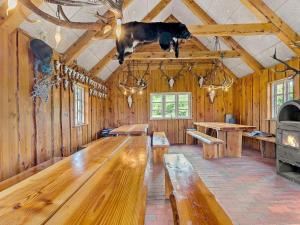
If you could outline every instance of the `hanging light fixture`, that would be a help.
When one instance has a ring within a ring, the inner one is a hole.
[[[117,19],[116,22],[116,35],[117,39],[120,39],[122,32],[122,20],[121,19]]]
[[[57,47],[61,41],[62,37],[61,36],[61,27],[59,26],[57,26],[56,29],[55,37],[53,38],[55,38],[56,46]]]
[[[17,6],[17,0],[8,0],[7,4],[8,8],[7,6],[7,12],[6,12],[8,16],[8,12],[13,9]]]
[[[212,65],[211,69],[206,72],[205,80],[205,84],[201,86],[209,91],[208,92],[208,96],[210,100],[211,103],[213,103],[216,96],[216,90],[220,89],[223,91],[227,92],[232,85],[233,84],[233,80],[225,71],[225,67],[223,61],[224,56],[222,53],[220,44],[219,39],[218,37],[215,37],[214,49],[213,50],[217,52],[220,52],[221,54],[220,58],[216,59],[214,59]]]

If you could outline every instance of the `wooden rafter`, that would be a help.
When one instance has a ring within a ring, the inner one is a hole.
[[[69,64],[70,63],[80,55],[84,50],[93,40],[93,39],[96,35],[98,36],[102,36],[104,35],[102,31],[96,32],[98,31],[90,30],[88,31],[87,31],[74,43],[65,51],[64,56],[65,63]],[[124,9],[126,9],[130,4],[133,0],[125,0],[124,3]],[[108,18],[112,16],[112,15],[111,11],[107,11],[104,15],[104,17]]]
[[[256,72],[261,72],[261,71],[264,67],[252,56],[231,37],[222,37],[222,40],[233,49],[241,54],[241,58]],[[182,0],[182,1],[194,14],[196,16],[205,24],[218,24],[193,0]]]
[[[273,34],[279,32],[279,29],[276,27],[271,23],[254,23],[250,24],[221,24],[199,25],[189,25],[188,28],[191,33],[195,36],[233,36],[237,35],[241,36],[258,35],[265,34],[263,35]]]
[[[90,71],[90,73],[97,75],[105,66],[110,60],[112,60],[116,53],[116,47],[115,47],[107,53]],[[149,22],[155,18],[171,1],[172,0],[162,0],[144,17],[143,21],[145,22]]]
[[[166,60],[170,59],[177,60],[193,60],[193,61],[206,59],[210,59],[221,58],[222,55],[225,58],[235,58],[240,57],[240,54],[235,51],[216,51],[218,52],[212,51],[191,51],[187,52],[185,51],[181,51],[179,56],[177,59],[174,54],[175,53],[169,52],[165,52],[159,51],[161,52],[136,52],[126,57],[126,60]]]
[[[0,28],[3,29],[7,30],[10,34],[12,32],[17,28],[18,28],[20,24],[25,20],[24,16],[29,16],[32,12],[28,9],[20,4],[18,4],[16,8],[9,12],[8,16],[4,17],[0,25]],[[31,0],[34,5],[38,7],[39,6],[43,3],[43,0]],[[5,10],[6,12],[7,4],[4,4],[1,8],[1,15]]]
[[[283,42],[298,55],[300,55],[300,49],[294,46],[293,44],[298,41],[300,41],[299,35],[287,24],[273,11],[261,0],[239,0],[263,22],[270,22],[279,29],[280,32],[277,33],[277,37]]]

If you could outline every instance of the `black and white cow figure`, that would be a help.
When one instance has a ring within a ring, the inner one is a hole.
[[[166,51],[175,50],[175,56],[178,57],[179,55],[179,39],[187,39],[191,37],[191,33],[190,33],[185,25],[181,23],[166,23],[158,22],[152,23],[132,22],[122,24],[121,33],[121,37],[117,38],[116,43],[119,63],[122,64],[124,60],[125,55],[132,53],[135,46],[139,43],[146,43],[159,41],[160,47]]]

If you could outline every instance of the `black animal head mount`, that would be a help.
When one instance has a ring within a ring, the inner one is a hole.
[[[168,75],[162,68],[163,63],[161,63],[159,68],[162,74],[162,77],[166,78],[170,89],[172,89],[174,85],[176,80],[177,80],[182,76],[183,76],[182,72],[184,71],[185,67],[185,65],[182,65],[182,66],[176,74],[172,75]]]
[[[35,77],[37,77],[39,72],[43,74],[44,75],[51,75],[53,70],[53,68],[51,62],[53,54],[53,51],[51,47],[43,41],[38,39],[34,39],[30,41],[30,48],[33,54],[34,58],[34,71]]]
[[[134,51],[134,47],[139,43],[159,42],[161,48],[166,51],[175,50],[175,56],[178,57],[179,55],[179,39],[188,39],[191,37],[191,33],[190,33],[185,25],[181,23],[166,23],[158,22],[154,23],[128,22],[130,23],[123,24],[121,29],[122,33],[120,37],[116,39],[116,44],[118,55],[118,59],[120,64],[122,64],[124,60],[125,55]]]

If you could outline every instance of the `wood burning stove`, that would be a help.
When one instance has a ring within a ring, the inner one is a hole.
[[[300,100],[295,100],[293,101],[289,101],[282,105],[279,111],[277,125],[276,145],[277,163],[277,173],[291,180],[300,184]]]

